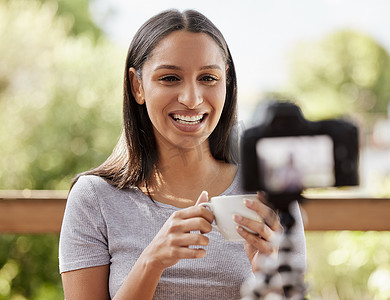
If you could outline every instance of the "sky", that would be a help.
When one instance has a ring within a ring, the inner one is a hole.
[[[235,63],[238,80],[239,96],[256,95],[276,88],[284,83],[287,78],[288,70],[285,57],[288,52],[298,42],[308,40],[321,40],[326,34],[343,29],[352,29],[366,33],[370,35],[390,52],[390,1],[386,0],[260,0],[228,0],[220,1],[200,0],[196,1],[182,0],[167,0],[163,1],[151,0],[138,1],[128,0],[95,0],[91,10],[95,18],[114,41],[127,48],[137,29],[149,18],[159,12],[168,8],[187,9],[196,9],[204,14],[221,30],[230,48]]]

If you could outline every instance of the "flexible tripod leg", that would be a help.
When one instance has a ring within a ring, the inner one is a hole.
[[[242,300],[303,300],[306,288],[303,279],[304,272],[301,267],[293,263],[293,255],[295,247],[295,242],[292,232],[296,221],[288,208],[279,212],[282,224],[284,227],[284,232],[280,238],[275,240],[276,245],[279,249],[277,258],[266,256],[261,256],[258,262],[261,271],[255,274],[254,277],[246,281],[241,288]]]

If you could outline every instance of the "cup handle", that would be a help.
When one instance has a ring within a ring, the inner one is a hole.
[[[213,212],[213,207],[211,203],[209,202],[205,202],[201,203],[197,206],[203,206],[209,208],[210,211]],[[219,229],[217,225],[211,224],[213,229],[217,230],[218,232],[219,230]]]

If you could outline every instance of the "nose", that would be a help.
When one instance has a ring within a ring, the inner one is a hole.
[[[178,102],[184,105],[190,109],[194,109],[195,108],[203,102],[203,97],[201,91],[201,87],[198,87],[196,83],[187,83],[183,88],[178,97]]]

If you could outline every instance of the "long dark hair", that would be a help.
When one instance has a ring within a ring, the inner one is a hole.
[[[121,136],[112,153],[105,162],[96,168],[78,175],[73,182],[73,185],[81,175],[98,175],[119,189],[144,184],[150,185],[153,174],[157,167],[158,161],[157,147],[152,125],[147,112],[145,105],[140,105],[136,102],[131,90],[131,83],[129,79],[129,70],[132,66],[137,71],[137,75],[142,78],[142,68],[157,43],[174,31],[184,30],[189,32],[209,34],[221,49],[228,67],[226,89],[226,97],[223,110],[218,124],[209,137],[210,149],[214,158],[230,163],[237,164],[238,158],[236,140],[233,136],[233,126],[236,122],[237,92],[237,83],[235,70],[230,51],[222,34],[211,21],[199,12],[192,10],[187,10],[182,13],[176,10],[168,10],[156,15],[143,24],[135,35],[129,47],[124,74],[123,113],[123,127]]]

